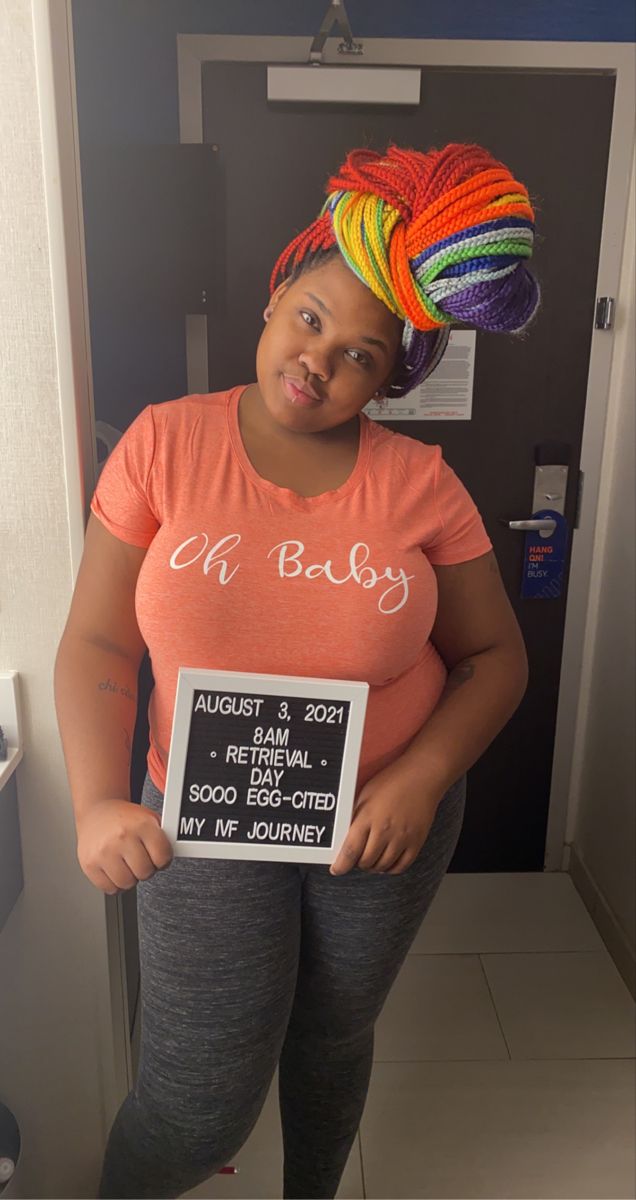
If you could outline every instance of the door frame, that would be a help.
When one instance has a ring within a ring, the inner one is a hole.
[[[32,0],[35,63],[42,136],[43,170],[51,265],[51,283],[59,379],[61,434],[65,464],[72,578],[77,579],[92,496],[98,474],[75,74],[71,0]],[[581,460],[586,479],[579,525],[573,541],[544,868],[557,871],[568,869],[568,841],[573,831],[587,702],[582,686],[589,680],[592,637],[601,583],[600,566],[593,556],[599,499],[604,503],[607,484],[601,473],[609,393],[617,386],[617,372],[612,373],[613,332],[593,331]],[[364,39],[365,62],[372,64],[549,70],[598,70],[615,74],[616,87],[596,295],[618,295],[633,147],[636,72],[632,44],[404,39]],[[181,142],[202,142],[201,69],[206,61],[308,62],[311,38],[177,34],[178,93]],[[100,1042],[106,1122],[132,1085],[122,909],[120,897],[104,897],[110,966],[110,994],[96,1018],[96,1035]],[[195,361],[206,317],[187,318],[188,339],[192,346],[194,372],[205,369],[202,357]],[[332,38],[325,47],[324,63],[339,62]]]
[[[601,470],[610,389],[614,331],[593,330],[592,334],[580,466],[584,479],[578,526],[573,534],[544,862],[545,871],[567,870],[583,756],[583,737],[588,701],[592,638],[600,581],[599,565],[594,559],[595,532],[603,482]],[[636,73],[632,44],[505,41],[479,41],[364,38],[364,63],[371,65],[530,69],[540,72],[592,70],[615,75],[616,82],[597,278],[596,295],[618,296],[634,143],[636,99]],[[181,34],[177,36],[179,126],[181,143],[203,143],[202,66],[209,61],[291,63],[308,63],[311,38]],[[201,384],[190,389],[207,391],[207,315],[191,314],[186,317],[186,347],[189,382]],[[324,64],[343,64],[336,48],[337,38],[326,42]]]

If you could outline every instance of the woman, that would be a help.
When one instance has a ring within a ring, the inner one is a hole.
[[[392,432],[361,414],[368,401],[406,394],[433,370],[443,352],[453,319],[494,330],[519,330],[537,309],[538,287],[523,265],[532,248],[533,214],[525,187],[480,147],[454,145],[426,154],[390,146],[385,155],[354,150],[330,184],[322,213],[286,250],[277,262],[256,359],[256,383],[145,407],[107,460],[93,498],[84,555],[56,665],[56,704],[76,816],[79,861],[89,880],[108,894],[138,885],[142,1018],[139,1078],[111,1129],[99,1193],[103,1197],[178,1196],[234,1157],[256,1121],[278,1063],[285,1153],[284,1196],[333,1198],[359,1125],[371,1072],[374,1023],[454,852],[463,819],[466,773],[515,711],[528,684],[525,649],[479,513],[463,485],[433,447]],[[333,866],[175,858],[160,823],[178,666],[368,680],[370,688],[352,826]],[[151,742],[141,807],[129,802],[130,736],[135,720],[137,669],[147,645],[156,683],[150,706]]]

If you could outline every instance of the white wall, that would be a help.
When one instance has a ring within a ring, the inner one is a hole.
[[[635,681],[636,644],[634,615],[636,611],[635,418],[636,381],[634,335],[636,326],[635,277],[636,179],[632,170],[631,194],[617,311],[611,391],[609,401],[595,545],[595,572],[590,597],[589,638],[590,670],[586,712],[579,733],[580,756],[577,784],[573,790],[576,805],[571,814],[571,839],[573,847],[599,897],[634,955],[636,944],[636,889],[634,848],[636,844]]]
[[[93,1196],[106,1127],[105,1107],[112,1113],[112,1049],[104,899],[82,876],[77,863],[71,809],[54,707],[53,666],[73,587],[70,530],[53,312],[48,237],[30,0],[0,0],[0,362],[0,427],[2,566],[0,577],[0,665],[20,672],[26,754],[16,774],[22,834],[25,887],[0,936],[0,1099],[13,1110],[21,1126],[22,1156],[15,1182],[21,1196],[72,1197]]]

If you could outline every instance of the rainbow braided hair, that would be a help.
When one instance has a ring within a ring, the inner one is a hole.
[[[539,305],[539,285],[523,264],[533,251],[534,215],[525,186],[514,179],[509,170],[478,145],[453,144],[425,153],[390,145],[385,156],[367,148],[351,150],[338,174],[329,178],[326,201],[318,217],[285,248],[272,271],[270,289],[273,293],[279,276],[283,279],[320,260],[326,250],[336,247],[350,268],[404,324],[401,363],[388,395],[401,396],[416,386],[438,365],[447,344],[451,324],[459,322],[494,331],[518,331],[528,323]]]

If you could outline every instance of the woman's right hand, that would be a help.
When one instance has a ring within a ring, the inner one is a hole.
[[[77,821],[77,856],[83,872],[96,887],[110,895],[132,888],[141,880],[147,880],[158,870],[167,867],[173,859],[173,850],[170,841],[160,825],[160,817],[149,808],[121,799],[108,799],[94,802]]]

